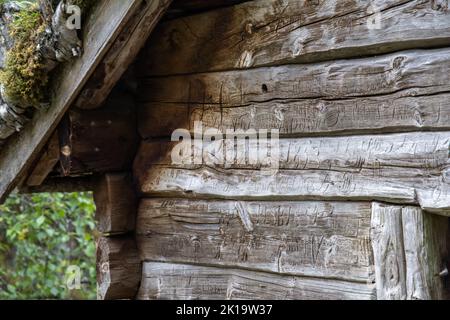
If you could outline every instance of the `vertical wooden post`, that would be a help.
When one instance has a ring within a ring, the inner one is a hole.
[[[374,256],[377,298],[382,300],[401,299],[415,300],[444,299],[445,295],[444,280],[441,273],[445,268],[445,262],[447,255],[447,246],[446,239],[448,232],[448,218],[424,212],[421,208],[412,206],[401,206],[373,203],[372,212],[371,234]]]
[[[96,218],[98,225],[98,229],[102,234],[97,243],[97,291],[98,299],[104,300],[119,299],[134,299],[139,287],[141,276],[141,263],[139,258],[134,235],[136,211],[136,198],[130,174],[126,173],[108,173],[101,177],[94,190],[94,199],[97,207]]]

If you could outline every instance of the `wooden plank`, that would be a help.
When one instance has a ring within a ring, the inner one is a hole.
[[[338,99],[385,95],[401,92],[403,96],[417,96],[435,94],[449,91],[448,74],[450,70],[450,48],[441,49],[404,51],[382,56],[366,58],[334,61],[302,65],[291,65],[259,68],[241,71],[230,71],[150,78],[143,79],[138,98],[141,103],[151,102],[178,103],[187,105],[198,104],[216,104],[224,108],[232,106],[242,106],[264,102],[271,102],[275,103],[279,100],[284,101],[292,99]]]
[[[24,129],[6,144],[2,149],[0,160],[0,203],[12,191],[33,162],[43,147],[64,113],[75,99],[80,90],[120,33],[128,20],[139,7],[140,0],[117,0],[113,1],[99,0],[93,10],[85,27],[84,42],[84,52],[81,58],[65,66],[54,80],[51,92],[52,92],[51,106],[47,109],[38,111]]]
[[[138,256],[134,239],[130,237],[115,237],[111,238],[100,238],[97,243],[97,294],[99,300],[134,299],[138,290],[141,276],[141,263]]]
[[[152,1],[142,1],[139,8],[129,20],[120,35],[97,68],[90,80],[84,88],[74,105],[80,108],[92,109],[102,105],[117,82],[125,72],[129,66],[135,59],[147,39],[170,5],[173,0],[154,0]]]
[[[403,240],[405,251],[406,264],[407,268],[406,273],[406,277],[407,299],[414,300],[440,300],[445,298],[444,278],[439,275],[446,268],[447,252],[446,238],[448,233],[448,220],[447,218],[424,213],[419,208],[413,207],[404,207],[402,210]]]
[[[439,274],[444,270],[447,257],[447,248],[446,239],[448,232],[448,218],[425,213],[419,207],[405,206],[395,206],[373,202],[371,229],[371,239],[374,255],[376,287],[378,299],[389,300],[407,299],[412,300],[433,300],[445,298],[444,279]]]
[[[185,17],[167,22],[160,26],[142,55],[142,74],[147,75],[162,75],[236,69],[291,63],[302,63],[379,54],[414,48],[423,48],[448,45],[450,41],[450,12],[445,5],[439,2],[394,0],[376,2],[360,0],[350,0],[338,1],[258,0],[227,8],[189,17]]]
[[[370,246],[369,237],[371,206],[369,202],[275,202],[198,200],[176,199],[142,199],[138,213],[136,237],[141,260],[187,263],[239,268],[295,275],[337,279],[368,283],[371,276],[370,269],[372,252]]]
[[[96,206],[96,210],[97,230],[105,234],[115,234],[126,233],[134,230],[137,212],[137,200],[135,194],[131,175],[127,173],[109,173],[102,176],[99,180],[94,191],[94,198]]]
[[[47,144],[45,148],[44,152],[30,175],[27,180],[26,185],[32,187],[41,185],[58,162],[60,157],[59,141],[57,133],[54,133]]]
[[[329,100],[325,99],[280,100],[267,102],[249,103],[243,106],[233,107],[226,107],[216,104],[189,103],[185,104],[149,102],[138,104],[138,121],[139,133],[143,139],[155,137],[170,137],[173,131],[177,129],[193,130],[195,121],[201,121],[204,127],[216,128],[224,133],[228,130],[269,129],[278,129],[281,137],[293,137],[313,135],[337,135],[361,133],[399,132],[406,131],[431,130],[450,130],[450,93],[439,93],[434,95],[416,96],[406,96],[403,92],[388,95]]]
[[[371,228],[371,241],[373,249],[376,290],[378,300],[405,300],[407,295],[406,280],[406,265],[405,254],[402,231],[402,207],[398,206],[392,206],[375,203],[373,205]]]
[[[376,200],[397,203],[418,204],[425,210],[445,215],[449,215],[450,203],[450,186],[448,178],[448,162],[449,136],[447,132],[435,133],[407,133],[387,135],[291,139],[280,139],[279,167],[272,171],[255,163],[250,163],[248,157],[256,152],[254,147],[248,149],[223,165],[218,165],[207,159],[201,165],[183,164],[172,164],[170,159],[171,147],[151,148],[152,144],[143,143],[134,164],[134,173],[141,193],[147,195],[203,198],[295,200],[327,199],[350,200]],[[213,159],[217,158],[215,153],[208,154],[211,149],[205,148],[206,154]],[[219,155],[224,151],[219,148]]]
[[[153,262],[144,262],[143,267],[142,282],[137,299],[180,299],[184,300],[213,299],[217,300],[232,299],[273,300],[283,299],[306,300],[312,299],[317,300],[329,299],[334,300],[349,300],[356,299],[367,300],[375,298],[374,288],[365,284],[335,280],[288,276],[235,269],[226,269],[202,266],[197,266],[182,264],[173,264]]]

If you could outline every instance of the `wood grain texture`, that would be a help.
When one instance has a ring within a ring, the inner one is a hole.
[[[436,1],[420,0],[416,1],[396,0],[370,2],[361,0],[328,0],[324,1],[284,0],[257,0],[223,9],[173,20],[160,25],[142,55],[142,74],[147,75],[162,75],[236,69],[291,63],[302,63],[379,54],[414,48],[422,48],[448,45],[450,38],[450,12],[446,1]]]
[[[407,295],[406,282],[406,267],[405,252],[403,240],[402,215],[402,206],[391,206],[375,203],[374,202],[372,214],[371,240],[374,256],[374,265],[377,300],[405,300]]]
[[[120,36],[110,49],[102,61],[97,67],[93,75],[84,88],[74,105],[79,108],[86,109],[90,109],[100,107],[106,99],[117,82],[135,59],[147,39],[170,5],[172,0],[154,0],[150,1],[142,1],[139,8],[137,9],[124,28]]]
[[[448,233],[448,219],[423,212],[420,208],[409,206],[395,206],[378,203],[373,203],[372,212],[371,241],[374,255],[375,279],[377,290],[377,298],[383,300],[419,300],[441,299],[445,298],[444,279],[438,275],[445,269],[445,262],[447,258],[446,240]]]
[[[225,166],[216,165],[211,162],[205,162],[201,165],[172,165],[170,157],[171,145],[152,148],[152,144],[143,143],[134,164],[134,172],[140,192],[146,195],[204,198],[247,199],[276,199],[303,200],[307,199],[376,200],[397,203],[418,204],[425,210],[447,215],[450,208],[450,186],[448,182],[448,153],[450,137],[447,132],[434,133],[406,133],[387,135],[370,135],[343,137],[288,139],[280,139],[280,155],[279,170],[271,175],[256,164],[250,163],[246,158],[254,149],[237,155],[233,162],[225,162]],[[216,158],[205,147],[207,157]]]
[[[143,199],[140,204],[138,214],[136,236],[141,259],[149,261],[162,261],[233,267],[286,274],[338,279],[369,283],[372,276],[370,269],[372,253],[369,240],[370,218],[371,210],[370,203],[320,202],[275,202],[198,200],[176,199]]]
[[[99,300],[134,299],[139,288],[139,284],[141,279],[141,263],[138,257],[135,241],[132,237],[114,237],[112,238],[100,238],[97,243],[97,296]]]
[[[134,230],[137,212],[137,201],[131,175],[127,173],[107,173],[99,179],[94,190],[94,197],[96,208],[96,212],[97,230],[105,234],[117,234],[126,233]]]
[[[58,134],[54,133],[51,137],[44,150],[44,152],[41,156],[27,180],[26,185],[31,187],[40,186],[51,172],[59,161],[60,155],[59,143]]]
[[[215,128],[224,133],[228,130],[269,129],[278,129],[281,137],[296,137],[318,135],[339,135],[361,133],[375,133],[432,130],[450,130],[450,93],[438,93],[434,95],[414,96],[409,96],[402,92],[378,96],[341,99],[319,99],[283,100],[255,103],[249,103],[243,106],[229,107],[224,107],[219,104],[185,103],[166,103],[150,102],[138,104],[138,121],[139,133],[143,139],[158,137],[170,137],[173,131],[177,129],[193,130],[195,121],[201,121],[205,127]]]
[[[81,89],[96,67],[122,30],[126,23],[138,6],[141,1],[137,0],[116,0],[112,1],[100,0],[89,17],[85,30],[83,48],[85,49],[82,57],[62,69],[55,78],[52,87],[52,103],[48,109],[38,111],[24,129],[2,148],[0,160],[0,203],[4,200],[8,193],[13,190],[36,158],[65,112],[74,100]]]
[[[369,300],[375,298],[374,286],[360,283],[304,277],[284,276],[276,274],[246,271],[238,269],[223,268],[152,262],[143,263],[142,283],[137,298],[142,299],[177,299],[196,300],[217,299],[274,300],[285,299],[306,300],[310,299],[321,300],[327,299],[338,300],[349,300],[356,299]]]
[[[404,207],[402,211],[403,238],[407,270],[406,271],[406,277],[407,299],[414,300],[418,299],[423,300],[440,300],[445,298],[444,278],[439,275],[446,267],[447,258],[448,260],[446,238],[448,234],[448,218],[423,213],[420,208],[410,207]]]
[[[279,100],[327,98],[327,100],[386,95],[400,92],[405,96],[417,96],[435,94],[449,91],[448,76],[450,69],[450,48],[442,49],[403,51],[392,54],[367,58],[334,61],[302,65],[291,65],[259,68],[241,71],[230,71],[150,78],[142,80],[138,98],[141,103],[153,102],[176,103],[188,105],[193,104],[216,104],[224,108],[231,106],[242,106],[264,102],[275,102]]]

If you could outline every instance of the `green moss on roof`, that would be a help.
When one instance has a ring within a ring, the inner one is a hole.
[[[15,14],[13,23],[9,27],[10,35],[13,40],[13,47],[7,51],[4,68],[0,73],[0,81],[3,85],[5,98],[12,103],[24,107],[38,106],[45,100],[49,76],[47,71],[43,63],[43,59],[38,51],[38,41],[45,31],[47,26],[38,7],[37,1],[13,1],[21,4],[23,9],[19,12]],[[81,9],[84,16],[87,13],[96,1],[94,0],[71,0],[71,4],[78,5]],[[9,1],[0,0],[0,5]],[[53,1],[57,4],[60,1]]]
[[[48,76],[42,64],[42,59],[37,51],[37,43],[40,36],[45,29],[45,25],[42,16],[37,7],[34,5],[15,14],[14,20],[10,27],[10,35],[14,41],[13,47],[7,52],[4,70],[0,74],[0,81],[3,85],[6,98],[16,104],[23,106],[37,106],[43,101],[45,91],[48,81]]]

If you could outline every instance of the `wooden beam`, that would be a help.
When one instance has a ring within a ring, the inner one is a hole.
[[[94,190],[94,198],[96,206],[96,210],[97,230],[105,234],[121,234],[126,233],[135,229],[137,202],[131,175],[127,173],[109,173],[102,176],[99,180]]]
[[[91,109],[101,106],[117,82],[134,60],[149,36],[168,8],[172,0],[158,0],[156,1],[143,1],[140,7],[127,24],[120,36],[106,55],[102,62],[98,65],[91,79],[86,85],[75,104],[79,108]]]
[[[99,0],[90,16],[85,28],[84,41],[84,53],[80,59],[66,65],[53,80],[51,106],[36,113],[28,125],[15,137],[9,141],[2,150],[0,160],[0,202],[4,201],[6,197],[16,186],[38,155],[65,112],[76,98],[82,88],[131,19],[142,7],[143,0],[123,0],[117,1]],[[129,37],[142,36],[138,31],[137,35],[133,32]]]
[[[26,183],[29,187],[39,186],[41,185],[58,162],[59,160],[59,143],[58,134],[55,132],[50,139],[45,148],[44,152],[38,162],[28,179]]]
[[[100,238],[97,243],[97,294],[99,300],[128,299],[132,299],[136,296],[141,278],[141,263],[139,259],[134,238],[125,236],[124,237]]]

